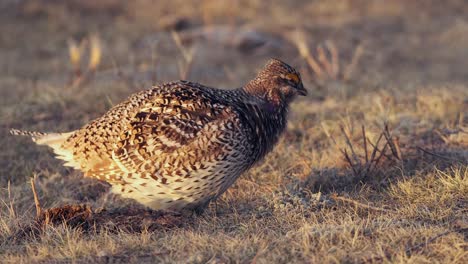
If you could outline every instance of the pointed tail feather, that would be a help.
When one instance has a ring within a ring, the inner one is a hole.
[[[27,136],[31,137],[34,142],[36,142],[38,138],[39,138],[43,137],[47,135],[46,133],[31,131],[27,131],[15,129],[10,129],[10,134],[14,135],[23,136]]]
[[[31,138],[36,144],[41,145],[46,145],[54,149],[55,150],[59,149],[63,143],[73,132],[63,133],[47,133],[31,131],[26,131],[15,129],[11,129],[10,132],[12,135],[27,136],[31,137]]]
[[[39,145],[45,145],[51,147],[54,151],[58,158],[66,161],[72,165],[68,166],[76,167],[71,151],[63,148],[63,143],[75,132],[61,133],[47,133],[28,131],[24,131],[15,129],[11,129],[10,132],[13,135],[27,136],[31,137],[34,142]]]

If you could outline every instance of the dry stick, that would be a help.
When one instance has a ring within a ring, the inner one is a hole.
[[[366,165],[368,162],[368,152],[366,138],[366,134],[365,127],[366,126],[362,125],[362,129],[363,145],[365,153],[365,155]]]
[[[388,124],[386,123],[385,122],[384,129],[384,135],[390,148],[393,155],[395,157],[400,160],[396,146],[393,143],[393,139],[390,133],[388,128]]]
[[[345,158],[350,165],[351,169],[352,169],[355,176],[356,177],[360,176],[359,175],[359,174],[355,168],[355,165],[351,160],[348,154],[346,149],[345,148],[344,153]]]
[[[356,159],[357,156],[350,139],[343,126],[341,125],[340,124],[340,128],[345,137],[347,145],[348,145],[351,151],[352,156],[353,154],[353,159]],[[361,166],[361,163],[359,159],[357,159],[359,163],[359,166]]]
[[[421,147],[417,146],[416,147],[416,148],[422,151],[427,154],[440,158],[445,160],[459,162],[463,163],[463,161],[462,160],[446,157],[443,156],[429,151]]]
[[[42,211],[39,199],[38,198],[38,197],[35,186],[35,181],[34,183],[35,178],[32,178],[31,181],[31,185],[34,199],[36,210],[36,216],[39,217],[41,215]]]
[[[344,136],[346,140],[347,145],[349,146],[351,151],[354,156],[355,154],[353,147],[347,134],[345,130],[343,125],[340,125],[340,129]]]
[[[335,78],[337,78],[339,73],[339,57],[338,52],[336,47],[332,41],[326,41],[326,43],[325,44],[330,53],[331,57],[332,71],[334,79]]]
[[[376,163],[374,159],[378,151],[379,151],[381,156],[385,151],[386,144],[382,150],[380,150],[378,149],[378,145],[383,136],[383,133],[382,133],[380,134],[372,153],[371,156],[369,163],[364,174],[364,176],[367,176],[373,170],[371,170],[374,164],[374,168],[375,168],[380,158],[378,158]],[[373,145],[370,141],[368,138],[370,144]]]
[[[389,144],[387,141],[383,148],[379,156],[375,161],[374,167],[377,166],[380,160],[385,152],[387,147]]]
[[[333,194],[329,197],[335,200],[353,204],[354,205],[357,207],[359,207],[371,210],[383,212],[391,212],[394,210],[384,209],[386,208],[381,208],[362,203],[349,198],[344,198],[346,197],[338,196],[337,194]]]
[[[393,157],[385,153],[382,154],[388,159],[391,160],[392,158]],[[376,146],[368,139],[369,144],[374,148],[378,147]],[[382,153],[380,152],[382,151],[377,148],[378,153]],[[371,160],[372,162],[372,159]]]
[[[395,146],[399,161],[400,160],[402,160],[402,154],[399,142],[399,139],[396,137],[394,137],[392,142],[394,145]]]
[[[383,134],[381,133],[378,138],[376,142],[375,147],[372,143],[368,137],[367,139],[369,142],[374,148],[374,149],[371,155],[370,162],[372,162],[373,161],[378,150],[378,146],[383,136]]]
[[[317,54],[318,60],[321,64],[325,70],[329,77],[334,78],[333,73],[333,68],[331,64],[329,59],[327,57],[326,53],[324,49],[320,44],[317,48]]]
[[[335,145],[344,156],[353,171],[354,175],[357,176],[359,175],[356,170],[355,165],[350,158],[348,154],[346,149],[339,148],[338,144],[334,138],[322,124],[322,128],[323,128],[325,133],[327,136]],[[345,135],[345,137],[347,137],[342,127],[341,127],[343,132]],[[351,148],[352,150],[352,145]]]

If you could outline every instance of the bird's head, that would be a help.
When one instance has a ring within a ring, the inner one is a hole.
[[[255,79],[249,82],[244,88],[249,94],[262,98],[276,105],[287,105],[298,95],[305,96],[308,92],[304,87],[299,73],[294,68],[283,62],[277,59],[270,59],[263,69],[258,74]]]

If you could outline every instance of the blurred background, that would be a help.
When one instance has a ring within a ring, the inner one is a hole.
[[[387,92],[404,99],[408,91],[413,94],[426,90],[438,90],[442,87],[450,86],[448,94],[455,94],[466,89],[468,56],[468,4],[463,0],[435,1],[406,1],[402,0],[384,1],[337,0],[319,1],[226,1],[204,0],[197,1],[103,0],[5,0],[0,3],[0,95],[2,136],[7,136],[3,145],[14,150],[18,143],[8,140],[7,129],[13,127],[43,131],[67,131],[78,128],[103,113],[110,107],[132,93],[169,80],[185,79],[216,87],[233,88],[241,86],[254,76],[257,70],[271,57],[279,58],[298,68],[311,95],[304,99],[312,112],[321,107],[320,102],[331,98],[342,103],[358,97],[373,98],[372,92]],[[24,161],[17,161],[7,151],[3,160],[2,181],[20,181],[25,178],[16,175],[15,171],[23,172],[36,166]],[[37,159],[41,152],[36,152],[30,144],[26,143],[16,152]],[[383,102],[395,99],[383,95]],[[311,125],[317,116],[307,118]]]
[[[355,72],[346,78],[359,80],[377,78],[379,82],[404,83],[410,81],[466,81],[467,36],[468,28],[467,22],[468,4],[461,0],[436,1],[426,0],[405,1],[401,0],[385,1],[381,0],[367,1],[354,0],[306,1],[226,1],[204,0],[197,1],[99,0],[5,0],[0,4],[1,24],[0,54],[2,61],[0,68],[2,75],[37,80],[59,80],[74,70],[76,61],[69,61],[70,49],[74,46],[82,52],[81,63],[87,63],[85,57],[93,37],[97,39],[101,54],[95,66],[97,80],[116,81],[115,71],[120,72],[123,76],[130,75],[131,81],[152,83],[182,77],[219,86],[223,84],[239,86],[254,74],[252,70],[258,68],[270,57],[278,57],[302,69],[309,83],[314,79],[305,51],[301,51],[299,45],[307,46],[311,56],[318,58],[317,48],[323,48],[328,55],[330,42],[335,47],[343,67],[350,63],[357,50]]]

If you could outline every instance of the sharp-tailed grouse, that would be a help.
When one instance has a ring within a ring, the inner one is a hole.
[[[211,201],[220,196],[239,176],[267,154],[273,147],[286,126],[288,106],[297,95],[306,95],[299,73],[292,67],[277,59],[271,59],[255,78],[241,88],[230,90],[217,89],[186,81],[177,81],[156,86],[151,89],[134,94],[125,101],[115,106],[104,115],[78,130],[66,133],[43,133],[12,130],[11,134],[31,136],[37,144],[50,146],[61,160],[66,161],[65,165],[81,170],[87,176],[107,182],[112,185],[112,191],[127,198],[131,198],[153,209],[181,210],[186,209],[202,209]]]

